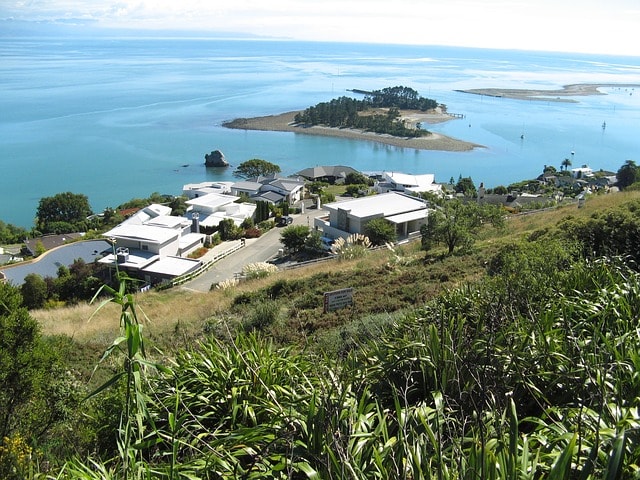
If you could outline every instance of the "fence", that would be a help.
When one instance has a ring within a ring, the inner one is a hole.
[[[215,263],[225,257],[237,251],[245,246],[244,242],[237,243],[237,245],[217,254],[209,260],[193,271],[170,280],[161,284],[156,287],[157,290],[165,290],[185,283],[195,278],[210,269],[213,265]]]

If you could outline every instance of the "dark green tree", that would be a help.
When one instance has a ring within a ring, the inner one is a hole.
[[[307,183],[307,188],[310,193],[315,194],[322,194],[323,190],[327,187],[329,186],[329,182],[315,181],[308,184]]]
[[[347,185],[355,185],[353,184],[362,185],[373,185],[373,180],[369,177],[359,172],[351,172],[346,175],[344,183]]]
[[[287,227],[282,231],[280,241],[285,247],[293,253],[296,253],[302,250],[305,246],[305,242],[310,233],[309,227],[302,225],[292,225]]]
[[[241,178],[251,178],[270,175],[281,172],[281,170],[279,166],[268,161],[256,158],[256,159],[247,160],[239,165],[237,169],[233,172],[234,176]]]
[[[442,243],[447,247],[449,254],[453,253],[455,248],[466,248],[472,245],[477,234],[483,225],[490,224],[497,228],[501,228],[504,224],[504,216],[501,208],[493,205],[480,205],[474,202],[464,202],[457,200],[450,200],[440,208],[430,213],[427,224],[421,227],[421,234],[422,246],[424,250],[430,250],[435,244]]]
[[[240,237],[241,229],[237,227],[232,219],[227,218],[220,221],[218,227],[218,231],[220,238],[224,241],[230,240],[234,240]]]
[[[319,231],[314,230],[309,234],[305,240],[304,249],[308,252],[312,254],[320,254],[324,252],[323,248],[323,244],[321,235]]]
[[[368,190],[368,186],[365,184],[351,184],[346,187],[345,191],[345,195],[355,197],[361,197],[365,195]]]
[[[633,160],[627,160],[624,165],[620,167],[616,175],[617,181],[617,185],[622,189],[627,187],[640,180],[640,175],[639,168]]]
[[[376,246],[383,245],[387,243],[395,243],[397,236],[395,225],[383,218],[375,218],[368,222],[365,227],[365,234],[369,239],[372,244]]]
[[[188,206],[186,203],[186,197],[182,196],[174,196],[167,205],[172,209],[171,215],[176,216],[183,216],[186,211]]]
[[[474,183],[471,177],[462,177],[460,176],[458,181],[455,187],[455,193],[462,193],[466,196],[470,196],[472,197],[476,195],[476,188]]]
[[[255,224],[258,224],[266,220],[270,217],[270,211],[268,202],[262,201],[256,201],[256,210],[254,214],[255,218]]]
[[[163,195],[158,192],[152,192],[149,197],[145,198],[134,198],[118,206],[116,210],[120,210],[136,208],[143,208],[152,204],[160,204],[167,203],[168,197]]]
[[[23,299],[23,304],[29,309],[34,309],[43,307],[48,297],[48,289],[47,284],[41,276],[34,273],[32,273],[25,276],[24,281],[20,288]]]
[[[51,398],[47,398],[54,384],[61,381],[61,361],[54,351],[42,341],[38,324],[22,305],[23,300],[18,288],[6,283],[0,283],[0,386],[0,439],[14,432],[20,432],[23,436],[35,438],[44,434],[56,419],[63,415],[57,410],[63,403],[50,403]]]
[[[0,244],[6,245],[7,244],[22,243],[28,235],[28,233],[26,229],[11,224],[7,224],[0,220]]]
[[[81,300],[91,300],[95,294],[100,288],[104,282],[99,278],[106,278],[106,267],[96,262],[87,263],[82,259],[75,259],[71,266],[62,265],[58,268],[57,276],[54,280],[50,277],[44,278],[48,285],[48,298],[54,298],[66,302],[70,304],[74,304]]]
[[[84,229],[87,217],[92,213],[87,196],[82,194],[76,194],[69,192],[57,194],[51,197],[45,197],[40,200],[36,214],[37,227],[43,233],[67,233]]]

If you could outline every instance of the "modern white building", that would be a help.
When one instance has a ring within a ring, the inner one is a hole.
[[[186,214],[186,218],[194,220],[202,227],[217,227],[221,220],[228,219],[233,220],[235,225],[239,226],[246,218],[252,218],[256,209],[256,204],[247,202],[237,203],[238,197],[215,193],[211,193],[201,197],[195,198],[186,202],[188,207]],[[197,214],[196,218],[193,214]]]
[[[102,263],[128,272],[133,276],[143,279],[151,285],[192,271],[200,267],[201,261],[182,258],[203,245],[205,236],[193,231],[193,222],[184,217],[170,216],[171,211],[169,207],[154,204],[141,210],[103,235],[114,242],[114,252],[98,260]]]
[[[187,184],[183,186],[183,195],[189,200],[203,196],[211,193],[226,194],[231,194],[231,187],[234,182],[203,182],[201,183]]]
[[[368,222],[376,218],[383,218],[395,225],[398,236],[402,238],[419,231],[421,226],[427,222],[428,214],[428,207],[426,202],[416,197],[397,192],[390,192],[358,198],[350,200],[325,204],[323,208],[329,212],[328,217],[315,218],[314,227],[322,231],[324,236],[330,238],[347,237],[353,233],[364,233]]]
[[[231,194],[238,197],[242,195],[246,195],[249,197],[251,197],[259,194],[262,184],[255,181],[245,180],[246,181],[235,182],[231,187]]]
[[[571,176],[576,179],[586,179],[584,178],[589,177],[593,176],[593,172],[591,168],[586,165],[582,165],[581,167],[571,169]]]
[[[417,194],[425,192],[433,193],[438,195],[443,194],[442,185],[435,183],[435,174],[430,174],[414,175],[397,172],[388,172],[384,171],[381,175],[381,179],[375,184],[374,189],[379,193],[384,193],[393,191],[397,192],[412,193]]]

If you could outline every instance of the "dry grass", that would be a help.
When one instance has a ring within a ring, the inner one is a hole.
[[[209,319],[226,314],[235,295],[265,287],[278,279],[289,279],[309,276],[323,272],[332,271],[336,266],[335,262],[324,262],[300,269],[280,272],[271,276],[242,283],[228,291],[214,290],[207,293],[200,293],[178,288],[169,291],[143,293],[136,296],[136,305],[145,324],[146,331],[152,336],[163,337],[176,331],[177,325],[188,329],[199,328]],[[65,335],[81,342],[87,341],[107,345],[111,343],[119,328],[120,306],[111,303],[98,310],[99,301],[92,304],[84,303],[73,306],[49,310],[35,310],[30,313],[39,323],[45,335]],[[353,268],[358,261],[340,262],[340,268]],[[373,256],[369,260],[372,265],[384,261]]]

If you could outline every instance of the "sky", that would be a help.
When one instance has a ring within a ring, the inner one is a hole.
[[[640,56],[640,0],[0,0],[0,19],[46,22],[77,23],[112,28],[163,29],[234,33],[300,40],[467,46],[472,47],[594,53]]]

